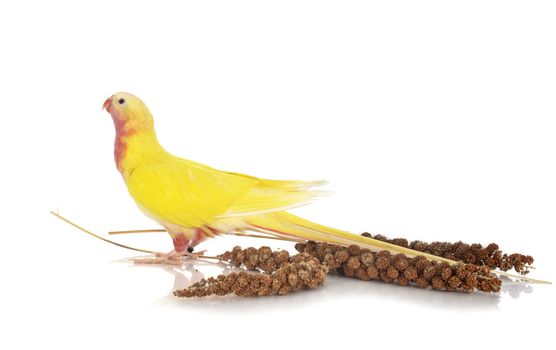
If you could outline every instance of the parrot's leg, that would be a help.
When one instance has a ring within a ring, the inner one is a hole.
[[[177,233],[169,232],[173,239],[174,249],[167,253],[160,253],[150,257],[143,257],[138,259],[134,259],[134,262],[140,264],[155,264],[178,265],[183,265],[183,259],[196,259],[201,257],[204,255],[204,251],[193,253],[193,247],[203,239],[202,232],[194,232],[191,239],[181,232]]]
[[[171,252],[164,254],[159,254],[159,256],[164,256],[169,258],[170,259],[189,258],[193,258],[193,259],[197,258],[202,257],[205,251],[205,250],[194,253],[193,252],[193,247],[190,247],[192,251],[189,251],[189,248],[186,250],[179,252],[175,250],[172,250]]]
[[[172,238],[175,252],[178,253],[186,251],[192,246],[192,240],[186,237],[186,235],[182,233],[171,233]]]

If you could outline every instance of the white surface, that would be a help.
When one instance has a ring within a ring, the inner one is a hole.
[[[87,236],[47,214],[52,208],[99,234],[109,230],[153,227],[130,200],[112,161],[113,125],[108,115],[99,109],[106,98],[121,89],[141,96],[152,110],[162,144],[176,154],[220,168],[273,178],[328,179],[336,194],[295,212],[310,219],[357,232],[366,231],[416,239],[499,243],[503,250],[529,253],[537,258],[533,277],[555,280],[553,256],[556,204],[555,165],[556,27],[554,2],[468,1],[454,5],[445,1],[336,2],[295,0],[275,2],[249,1],[184,2],[179,6],[163,1],[154,7],[131,2],[23,2],[0,4],[1,59],[0,69],[2,176],[2,231],[1,348],[8,349],[35,347],[80,348],[214,348],[285,348],[302,345],[321,348],[414,346],[432,348],[470,348],[474,346],[508,348],[536,348],[553,337],[550,318],[554,310],[554,286],[508,286],[498,295],[440,293],[332,277],[317,290],[280,297],[259,299],[217,298],[181,301],[168,295],[174,287],[201,276],[185,271],[183,278],[158,268],[131,266],[113,261],[134,255]],[[162,250],[172,249],[168,237],[155,234],[120,238],[121,242]],[[211,252],[220,252],[236,244],[257,245],[262,242],[224,238],[203,245]],[[206,276],[219,273],[216,267],[198,267]]]

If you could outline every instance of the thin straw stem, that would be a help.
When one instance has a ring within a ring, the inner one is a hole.
[[[552,282],[544,280],[533,279],[525,276],[511,274],[506,272],[497,270],[493,270],[492,272],[496,274],[520,280],[524,282],[526,282],[534,284],[552,284]]]
[[[125,234],[136,233],[141,233],[160,232],[167,232],[167,230],[163,229],[143,229],[141,230],[135,230],[115,231],[109,231],[108,234],[111,235]]]
[[[105,238],[94,233],[74,223],[68,219],[53,211],[50,211],[51,214],[63,221],[84,232],[92,236],[101,240],[120,247],[140,252],[148,253],[153,254],[160,254],[159,252],[143,249],[133,247],[129,246],[119,243],[113,241]]]

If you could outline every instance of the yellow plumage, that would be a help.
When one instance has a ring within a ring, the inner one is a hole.
[[[152,115],[142,101],[131,94],[117,93],[106,100],[104,106],[112,116],[116,127],[115,158],[118,169],[122,175],[130,194],[143,212],[164,227],[173,238],[176,251],[182,251],[197,244],[207,237],[234,231],[253,230],[303,240],[314,240],[346,245],[355,244],[375,250],[382,249],[413,255],[427,255],[415,251],[314,223],[290,214],[286,210],[308,203],[323,192],[310,190],[312,186],[321,185],[323,181],[298,181],[268,180],[237,173],[221,171],[202,164],[173,156],[162,148],[155,134]],[[447,260],[434,256],[427,257],[438,260]]]

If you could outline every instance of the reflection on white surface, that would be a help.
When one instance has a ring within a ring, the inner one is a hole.
[[[215,276],[222,273],[228,273],[236,269],[227,264],[195,261],[186,263],[181,267],[154,265],[133,265],[132,268],[145,269],[156,269],[174,276],[174,284],[168,287],[168,294],[155,301],[155,305],[168,306],[195,309],[210,309],[215,306],[220,310],[250,312],[263,309],[268,310],[299,308],[315,303],[340,302],[344,299],[361,298],[363,303],[366,298],[375,302],[393,302],[408,303],[425,307],[435,307],[441,309],[496,309],[502,297],[507,295],[514,299],[520,297],[523,293],[529,294],[533,292],[533,286],[526,284],[520,283],[505,279],[500,293],[492,294],[478,292],[472,293],[443,292],[431,290],[425,290],[415,287],[403,287],[393,284],[388,284],[376,281],[365,281],[333,275],[329,275],[325,284],[319,288],[292,293],[286,296],[278,296],[251,298],[245,298],[229,295],[224,297],[218,296],[212,296],[201,298],[177,298],[172,295],[172,291],[184,288],[206,277]]]
[[[502,281],[503,281],[502,288],[502,293],[508,294],[512,299],[518,299],[521,295],[526,294],[531,294],[534,289],[532,285],[525,283],[516,282],[509,279],[503,276]]]

